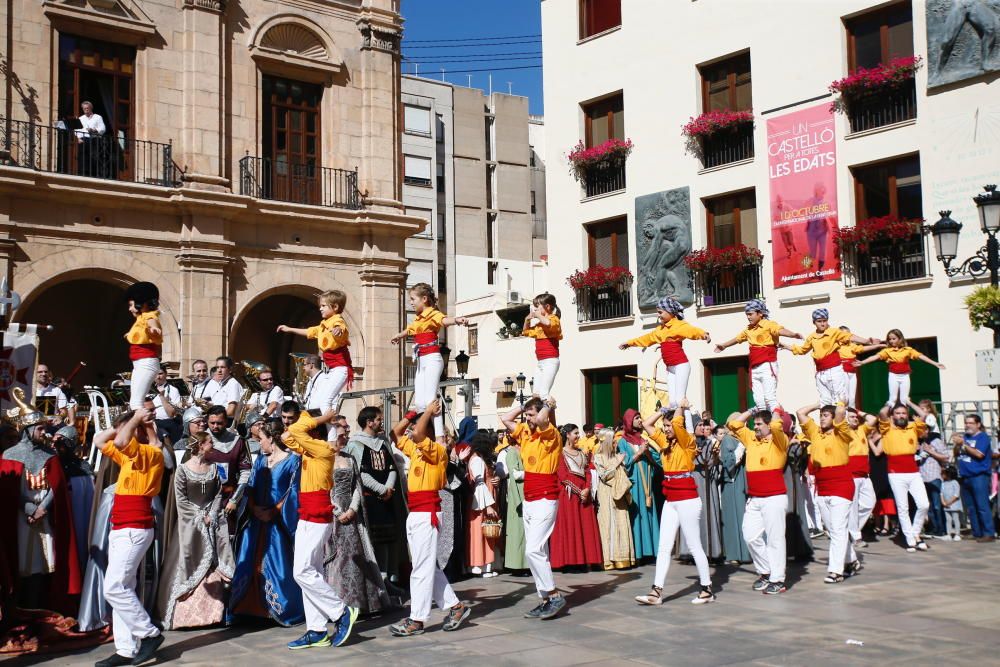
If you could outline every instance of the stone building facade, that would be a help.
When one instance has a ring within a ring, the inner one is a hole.
[[[0,21],[5,75],[0,140],[0,273],[24,300],[13,319],[57,326],[41,340],[42,357],[61,375],[82,359],[88,364],[75,384],[104,383],[108,374],[129,368],[123,335],[130,323],[122,291],[132,281],[149,280],[160,286],[165,360],[180,361],[185,374],[193,360],[223,354],[269,363],[284,378],[291,373],[288,351],[312,349],[312,342],[274,333],[278,323],[304,326],[318,320],[314,295],[327,289],[345,290],[359,388],[397,384],[401,355],[387,341],[402,325],[401,291],[406,269],[404,239],[421,230],[424,222],[406,214],[401,202],[399,0],[264,2],[260,0],[47,0],[13,5],[15,14]],[[83,100],[91,101],[107,127],[103,137],[86,137],[76,122]]]

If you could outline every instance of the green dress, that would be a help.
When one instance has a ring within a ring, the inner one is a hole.
[[[721,482],[721,508],[722,539],[725,560],[745,563],[752,562],[749,550],[742,533],[742,524],[747,499],[745,467],[742,458],[737,460],[736,451],[741,443],[734,437],[727,434],[720,442]]]
[[[505,543],[504,564],[505,568],[513,570],[522,570],[528,568],[525,557],[525,539],[522,512],[524,498],[523,489],[523,465],[518,446],[509,446],[501,454],[501,458],[505,455],[505,466],[507,477],[507,506],[505,522]]]

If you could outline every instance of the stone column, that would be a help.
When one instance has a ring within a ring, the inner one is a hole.
[[[402,182],[400,115],[401,82],[400,63],[400,43],[402,32],[398,15],[375,5],[390,4],[371,0],[363,11],[357,24],[362,36],[360,59],[360,81],[362,100],[362,157],[359,176],[361,191],[368,190],[369,204],[388,210],[401,210]]]
[[[369,262],[362,265],[360,273],[362,298],[362,324],[365,332],[367,365],[364,371],[364,389],[395,386],[401,384],[401,359],[399,348],[390,344],[389,339],[403,328],[401,317],[401,294],[406,276],[398,270]]]
[[[186,374],[194,360],[199,358],[211,360],[220,355],[228,353],[229,324],[231,312],[231,300],[229,295],[230,271],[233,260],[221,251],[187,245],[182,248],[177,256],[180,278],[180,313],[182,374]]]

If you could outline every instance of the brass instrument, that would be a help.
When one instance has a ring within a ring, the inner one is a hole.
[[[305,370],[305,361],[310,355],[309,353],[295,352],[289,354],[294,364],[295,370],[295,374],[292,387],[294,398],[305,409],[305,395],[309,380]]]
[[[25,395],[22,387],[14,387],[11,392],[12,398],[18,407],[8,409],[3,416],[4,418],[19,429],[28,426],[33,426],[45,421],[45,415],[36,408],[25,400]]]
[[[246,382],[246,387],[240,401],[233,415],[233,422],[234,426],[242,423],[248,411],[250,398],[254,393],[264,391],[259,379],[259,374],[269,369],[266,365],[262,363],[249,360],[243,360],[238,364],[243,368]]]

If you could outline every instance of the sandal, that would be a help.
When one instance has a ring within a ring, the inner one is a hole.
[[[697,605],[710,603],[715,601],[716,597],[710,585],[706,586],[703,586],[698,596],[691,600],[691,603]]]
[[[406,636],[413,636],[425,633],[424,632],[424,624],[407,617],[405,620],[400,623],[390,626],[390,631],[392,635],[401,637]]]
[[[657,606],[662,604],[662,597],[661,599],[662,588],[653,585],[649,594],[645,595],[636,596],[635,599],[640,605]]]
[[[831,572],[830,571],[824,580],[824,583],[829,584],[837,584],[843,582],[845,579],[844,575]]]

